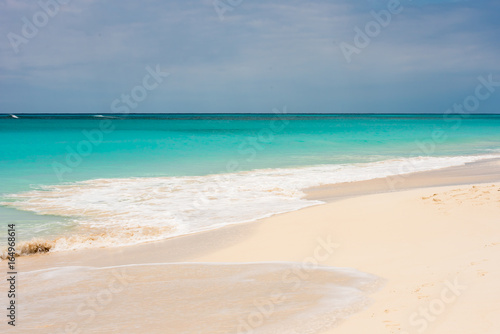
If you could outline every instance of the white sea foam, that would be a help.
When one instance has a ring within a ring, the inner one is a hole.
[[[479,155],[481,156],[421,157],[389,160],[370,163],[314,166],[298,168],[266,169],[235,173],[202,176],[105,179],[97,179],[61,185],[44,186],[39,189],[7,196],[11,200],[0,204],[40,214],[71,217],[78,226],[72,235],[61,237],[51,242],[50,250],[65,250],[86,247],[96,247],[126,245],[155,240],[216,228],[227,225],[251,221],[276,214],[291,211],[321,203],[304,199],[302,189],[321,185],[364,180],[454,166],[489,158],[498,158],[500,155]]]

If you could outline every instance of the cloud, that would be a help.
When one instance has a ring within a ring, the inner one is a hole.
[[[353,43],[355,26],[362,28],[373,18],[370,12],[386,9],[387,1],[352,2],[348,1],[305,1],[294,0],[268,1],[244,0],[220,20],[211,1],[168,1],[150,0],[139,2],[128,0],[107,2],[93,1],[73,1],[62,9],[25,44],[20,45],[20,52],[15,54],[6,35],[10,32],[22,35],[23,17],[31,18],[40,9],[31,2],[4,0],[0,4],[5,13],[0,28],[4,37],[0,41],[0,77],[3,96],[0,100],[0,109],[15,108],[17,112],[53,109],[68,110],[67,100],[73,101],[72,110],[80,104],[104,113],[116,95],[131,88],[142,78],[145,66],[159,64],[171,73],[170,82],[159,89],[143,111],[155,112],[164,110],[213,112],[239,110],[239,104],[267,110],[279,103],[293,102],[299,110],[314,106],[315,111],[374,111],[381,108],[396,112],[407,101],[432,100],[439,112],[444,100],[451,100],[466,90],[479,74],[499,72],[497,35],[499,24],[494,16],[499,7],[492,1],[453,1],[401,2],[404,9],[358,54],[354,54],[351,64],[346,62],[339,46],[341,42]],[[38,96],[37,104],[14,100],[20,90]],[[359,98],[360,92],[371,97],[375,104]],[[401,96],[382,102],[383,97],[393,96],[396,91]]]

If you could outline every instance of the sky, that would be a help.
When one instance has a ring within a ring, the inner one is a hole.
[[[289,113],[443,113],[467,100],[472,113],[500,113],[500,84],[482,88],[482,99],[474,98],[480,79],[500,83],[500,2],[496,0],[329,0],[306,1],[294,0],[108,0],[0,0],[0,113],[111,113],[115,112],[148,113],[267,113],[286,106]]]

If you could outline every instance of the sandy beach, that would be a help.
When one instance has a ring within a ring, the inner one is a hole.
[[[478,333],[497,333],[500,328],[499,312],[500,210],[500,193],[499,160],[492,160],[464,166],[407,175],[389,192],[387,179],[368,181],[309,190],[309,196],[327,203],[253,222],[137,246],[52,253],[18,258],[21,273],[19,327],[10,332],[65,333],[143,333],[145,322],[149,333]],[[351,299],[342,298],[348,293]]]
[[[0,243],[0,334],[500,334],[500,30],[500,1],[433,0],[337,1],[161,0],[131,1],[0,0],[4,38],[0,39]]]

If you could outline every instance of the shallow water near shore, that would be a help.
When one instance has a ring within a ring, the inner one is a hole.
[[[201,263],[149,264],[99,268],[87,267],[73,267],[55,268],[21,273],[19,287],[23,291],[19,312],[23,320],[12,332],[21,330],[42,333],[61,333],[69,326],[75,331],[117,333],[144,333],[144,328],[138,324],[148,324],[147,333],[254,333],[258,334],[275,333],[317,333],[335,325],[368,304],[368,294],[380,288],[381,281],[374,276],[351,269],[316,266],[306,266],[297,263],[276,262],[245,264],[232,263],[206,264]]]

